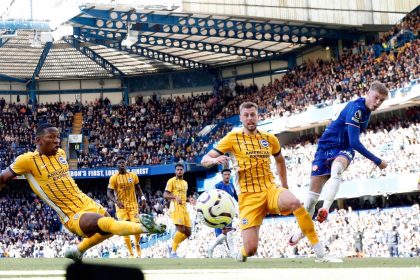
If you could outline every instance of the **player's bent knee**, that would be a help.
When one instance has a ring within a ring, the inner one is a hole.
[[[302,205],[299,199],[291,199],[287,204],[287,206],[286,204],[288,210],[292,211],[292,212],[300,208],[301,206],[302,208]]]
[[[85,233],[88,237],[96,233],[101,233],[99,234],[105,235],[109,234],[102,231],[100,229],[98,225],[98,220],[104,216],[100,214],[94,213],[85,213],[80,217],[79,224],[80,228],[84,234]]]

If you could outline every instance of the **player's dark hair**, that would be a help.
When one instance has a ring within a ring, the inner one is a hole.
[[[389,95],[389,91],[387,87],[382,83],[378,81],[374,81],[371,85],[369,90],[376,91],[380,94],[384,96],[388,96]]]
[[[182,167],[184,170],[184,165],[182,163],[178,163],[175,165],[175,169],[178,167]]]
[[[44,134],[46,129],[51,128],[55,128],[55,126],[50,123],[44,123],[40,125],[39,125],[36,131],[36,135],[37,137],[42,135]]]
[[[120,161],[118,160],[122,160],[126,161],[126,158],[123,156],[119,156],[116,158],[116,162]]]
[[[231,169],[227,168],[226,168],[222,170],[221,173],[222,175],[224,172],[228,172],[231,173]]]

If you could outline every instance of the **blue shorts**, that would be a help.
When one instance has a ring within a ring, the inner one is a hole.
[[[314,160],[312,163],[312,169],[311,176],[317,176],[330,175],[331,171],[331,167],[333,160],[339,156],[343,156],[347,158],[350,163],[353,159],[355,154],[354,150],[350,148],[346,149],[338,148],[334,148],[326,149],[318,147],[315,156]]]
[[[223,229],[221,228],[215,228],[215,233],[216,237],[220,235],[221,233],[222,235],[222,231]],[[232,224],[228,224],[225,228],[232,228]]]

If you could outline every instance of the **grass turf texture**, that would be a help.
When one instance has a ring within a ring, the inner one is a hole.
[[[420,258],[374,258],[352,259],[345,259],[343,263],[315,263],[313,258],[305,258],[303,259],[250,259],[245,263],[239,263],[231,259],[85,259],[85,263],[114,265],[136,267],[147,270],[184,269],[247,269],[290,268],[357,268],[380,267],[420,267]],[[32,271],[37,270],[65,270],[68,265],[73,262],[64,258],[46,259],[36,259],[32,258],[20,259],[0,259],[0,260],[0,270],[9,270],[7,271],[17,270],[21,271],[28,270]]]

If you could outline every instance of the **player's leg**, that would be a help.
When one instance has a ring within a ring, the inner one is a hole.
[[[335,156],[335,158],[332,163],[330,168],[330,172],[331,176],[325,184],[323,189],[324,195],[324,200],[322,208],[318,209],[317,220],[322,223],[328,216],[329,210],[334,200],[339,188],[341,181],[342,177],[342,173],[346,170],[354,156],[354,150],[340,150]]]
[[[118,209],[116,213],[117,219],[120,221],[130,221],[130,212],[124,209]],[[134,255],[131,240],[130,236],[129,235],[127,236],[123,236],[124,242],[129,253],[129,257],[134,257]]]
[[[323,188],[323,192],[325,197],[322,208],[326,209],[328,211],[332,204],[338,191],[341,181],[342,177],[342,173],[346,170],[350,162],[348,158],[339,154],[334,160],[331,166],[331,176],[325,184]]]
[[[316,233],[314,224],[311,217],[307,211],[301,204],[299,200],[288,190],[276,190],[277,195],[278,209],[282,212],[286,210],[291,211],[294,215],[302,232],[308,239],[311,244],[316,256],[316,262],[342,262],[342,259],[337,259],[326,257],[326,253],[323,246],[319,240],[317,233]],[[271,204],[269,200],[269,206],[271,209]]]
[[[308,193],[304,202],[304,206],[309,213],[312,219],[314,214],[316,205],[319,199],[322,190],[326,182],[330,176],[330,164],[334,155],[335,157],[335,150],[330,150],[318,149],[313,160],[312,165],[311,175],[310,182],[310,188]]]
[[[81,262],[84,253],[90,248],[98,244],[111,237],[113,234],[97,233],[90,235],[86,235],[81,229],[79,223],[80,218],[83,214],[83,212],[79,212],[74,215],[65,225],[69,230],[78,235],[85,238],[77,246],[73,246],[66,250],[65,255],[66,258],[70,258],[76,262]],[[103,208],[98,211],[104,214],[102,215],[109,217],[109,214]]]
[[[233,228],[229,227],[231,228],[225,228],[226,240],[230,253],[231,256],[233,257],[237,255],[237,250],[235,242],[234,233],[234,232]]]
[[[242,233],[241,233],[243,241],[243,245],[240,251],[237,256],[237,260],[241,262],[245,262],[247,258],[248,257],[252,256],[256,253],[258,248],[259,234],[259,230],[260,226],[254,226],[242,230]]]
[[[277,205],[279,212],[288,211],[292,212],[295,217],[300,228],[303,234],[307,237],[313,248],[317,257],[324,257],[325,253],[323,248],[316,233],[314,224],[311,217],[307,211],[302,205],[300,201],[297,199],[293,193],[286,189],[277,189],[274,195],[271,195],[277,198]],[[271,198],[268,203],[271,209]]]
[[[105,234],[113,234],[123,236],[145,233],[161,233],[165,231],[166,227],[163,225],[159,225],[155,224],[152,217],[148,215],[142,216],[141,224],[128,221],[118,221],[113,218],[104,216],[100,214],[96,213],[84,213],[80,218],[79,224],[81,229],[87,236],[92,235],[96,233]]]
[[[239,216],[241,233],[243,241],[243,246],[240,250],[237,255],[237,260],[242,262],[246,261],[247,257],[254,255],[256,253],[258,246],[259,228],[263,220],[267,213],[267,192],[262,192],[260,193],[243,193],[239,194]]]
[[[113,236],[112,234],[108,235],[102,235],[98,233],[90,237],[86,238],[83,239],[81,243],[80,242],[77,246],[73,246],[67,249],[64,255],[67,258],[69,258],[78,263],[82,261],[83,255],[88,249],[96,245]]]
[[[188,212],[184,211],[179,213],[178,213],[174,216],[175,218],[174,220],[178,222],[176,225],[177,230],[174,236],[173,241],[171,253],[171,257],[177,257],[177,256],[176,252],[180,244],[190,236],[191,236],[191,221]]]
[[[134,210],[129,212],[129,219],[131,222],[140,223],[140,220],[138,210]],[[141,239],[140,234],[136,234],[134,235],[135,241],[135,246],[138,258],[139,257],[141,257],[141,250],[140,241]]]
[[[185,231],[185,226],[176,224],[176,231],[173,237],[172,245],[170,255],[170,257],[177,257],[177,250],[179,246],[179,244],[187,238],[186,234],[184,233]]]
[[[137,254],[137,257],[141,257],[141,246],[140,244],[141,238],[140,234],[136,234],[134,235],[135,239],[135,246]]]
[[[308,193],[307,194],[306,199],[304,203],[304,206],[307,211],[308,212],[310,217],[312,218],[314,214],[316,205],[317,203],[323,186],[328,179],[329,175],[325,175],[321,176],[312,176],[311,178],[310,185],[310,189]],[[300,231],[295,232],[289,239],[289,242],[288,242],[290,246],[295,246],[299,241],[305,237],[305,236],[302,231],[298,230]]]
[[[326,175],[322,176],[311,176],[310,183],[310,189],[308,193],[305,201],[304,204],[305,209],[306,209],[311,217],[312,218],[315,212],[315,208],[320,196],[322,190],[325,184],[329,178],[329,175]]]
[[[286,189],[279,189],[276,194],[277,198],[277,206],[280,211],[289,211],[293,213],[303,234],[308,238],[310,242],[313,246],[319,243],[318,237],[316,233],[313,221],[306,209],[302,206],[301,202],[297,199],[293,193]]]
[[[211,258],[213,257],[213,252],[215,248],[216,247],[221,244],[226,240],[226,236],[223,232],[222,229],[217,228],[216,227],[215,232],[216,239],[211,243],[210,244],[208,248],[208,257]]]

